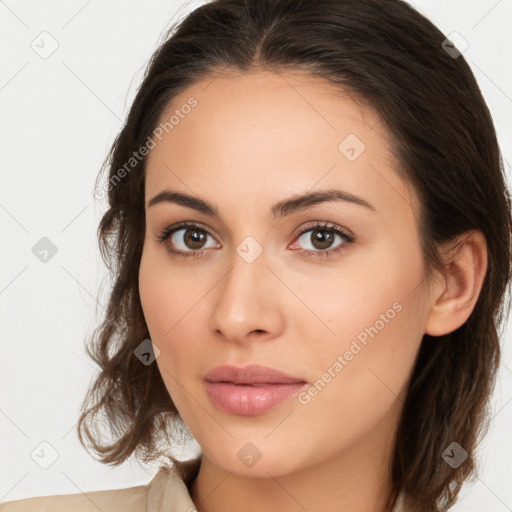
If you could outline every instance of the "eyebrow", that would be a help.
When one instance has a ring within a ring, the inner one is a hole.
[[[272,206],[271,211],[272,217],[276,220],[321,203],[340,201],[346,202],[358,205],[377,212],[376,208],[364,199],[349,193],[338,190],[330,189],[314,192],[310,192],[300,195],[293,196],[285,200],[279,201]],[[173,203],[190,208],[210,216],[220,218],[219,211],[215,206],[200,198],[189,195],[184,193],[172,191],[165,189],[152,198],[148,203],[148,208],[157,204],[164,203]]]

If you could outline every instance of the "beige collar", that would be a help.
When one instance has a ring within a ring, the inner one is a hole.
[[[187,485],[196,475],[200,465],[200,459],[193,459],[168,467],[164,466],[160,468],[158,472],[148,485],[147,496],[147,512],[159,512],[166,510],[177,512],[193,512],[196,510],[188,489]]]

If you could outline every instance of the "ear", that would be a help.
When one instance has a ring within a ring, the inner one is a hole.
[[[440,336],[452,332],[464,324],[469,317],[473,310],[481,290],[487,269],[487,242],[482,232],[478,230],[472,230],[457,237],[458,243],[444,256],[446,272],[446,277],[439,280],[431,287],[430,304],[425,325],[425,333],[434,336]],[[453,242],[449,245],[454,246]]]

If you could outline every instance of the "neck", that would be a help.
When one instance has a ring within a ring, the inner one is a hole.
[[[384,428],[380,425],[375,430],[335,455],[318,463],[287,474],[265,478],[254,478],[238,475],[220,468],[204,455],[197,477],[190,486],[190,494],[198,512],[233,512],[241,510],[249,512],[292,510],[314,512],[337,512],[341,511],[360,512],[389,512],[386,506],[391,490],[389,464],[394,444],[395,432],[394,428]]]

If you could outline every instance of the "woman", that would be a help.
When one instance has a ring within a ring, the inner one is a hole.
[[[164,456],[175,466],[162,468],[148,486],[65,496],[42,497],[3,504],[0,510],[195,510],[329,510],[415,512],[447,510],[454,504],[463,482],[474,473],[475,448],[487,419],[486,410],[500,356],[497,328],[503,319],[503,297],[510,280],[510,204],[492,120],[468,65],[447,37],[411,7],[400,0],[215,0],[191,12],[156,52],[108,160],[108,177],[96,190],[108,194],[109,205],[99,229],[102,252],[115,280],[104,322],[91,341],[90,353],[101,369],[85,401],[79,425],[80,440],[105,463],[120,464],[133,455],[148,462]],[[168,450],[188,428],[201,447],[201,457],[182,464]],[[110,440],[101,430],[110,427]]]

